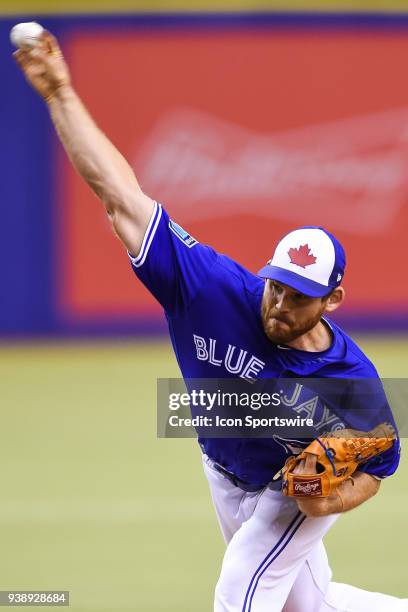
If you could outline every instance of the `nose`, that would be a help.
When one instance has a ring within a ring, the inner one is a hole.
[[[276,298],[275,307],[276,309],[281,312],[286,312],[288,311],[288,307],[285,293],[283,292]]]

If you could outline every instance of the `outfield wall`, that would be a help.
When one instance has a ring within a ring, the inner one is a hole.
[[[256,271],[271,255],[274,243],[287,230],[298,225],[321,224],[336,234],[345,245],[349,262],[345,283],[349,298],[339,319],[348,327],[363,329],[407,329],[408,286],[405,280],[405,247],[408,222],[408,85],[404,78],[408,44],[408,15],[275,13],[173,14],[45,18],[41,21],[59,37],[72,71],[74,83],[99,123],[133,165],[145,191],[164,204],[174,219],[202,242],[207,242]],[[8,32],[16,19],[0,20],[3,94],[1,100],[3,233],[0,250],[4,269],[0,310],[0,336],[151,333],[164,329],[161,311],[135,279],[119,242],[110,236],[109,225],[97,201],[69,165],[56,140],[43,104],[27,86],[12,60]]]

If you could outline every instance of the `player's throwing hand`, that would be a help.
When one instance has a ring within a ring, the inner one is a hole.
[[[14,54],[16,61],[24,73],[27,80],[40,95],[48,102],[59,92],[65,88],[70,86],[70,76],[68,68],[64,60],[62,52],[55,37],[48,32],[44,30],[39,44],[32,48],[26,48],[17,50]]]

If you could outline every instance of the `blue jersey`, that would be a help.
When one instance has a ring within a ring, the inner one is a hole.
[[[174,349],[183,378],[220,378],[239,377],[244,379],[305,377],[318,378],[379,379],[375,367],[351,339],[335,323],[325,320],[332,333],[332,344],[327,350],[317,353],[304,351],[274,344],[265,336],[261,316],[261,305],[264,281],[231,259],[198,242],[173,221],[159,204],[156,204],[138,257],[130,256],[134,272],[164,308]],[[259,439],[199,439],[207,455],[246,482],[260,485],[269,482],[281,467],[297,442],[274,437]],[[391,474],[396,470],[399,460],[399,442],[395,442],[389,451],[361,466],[362,470],[382,478]],[[366,430],[371,428],[368,417],[368,423],[351,423],[344,420],[344,425]],[[341,423],[343,415],[338,412],[333,416]],[[299,399],[306,405],[304,398]]]

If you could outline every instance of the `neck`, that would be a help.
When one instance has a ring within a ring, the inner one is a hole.
[[[314,328],[292,341],[287,343],[287,346],[300,350],[312,352],[320,352],[330,348],[332,341],[332,334],[328,326],[323,321],[319,321]]]

